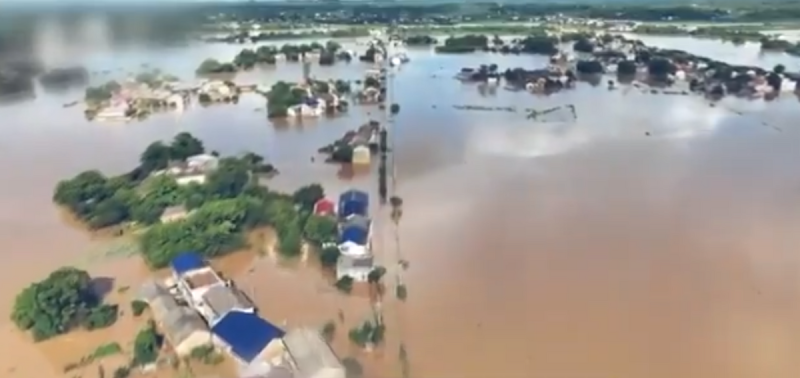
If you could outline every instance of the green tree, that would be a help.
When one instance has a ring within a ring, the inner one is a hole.
[[[132,366],[140,366],[149,364],[157,360],[162,341],[162,337],[157,333],[155,325],[151,320],[146,327],[139,331],[134,340]]]
[[[43,340],[69,331],[78,325],[82,324],[91,310],[100,304],[100,299],[91,288],[91,278],[87,272],[76,268],[66,267],[52,272],[48,277],[41,281],[32,284],[17,295],[12,311],[11,318],[18,328],[31,331],[35,340]]]
[[[238,196],[243,190],[250,180],[250,173],[245,165],[236,159],[227,158],[221,160],[218,169],[209,174],[206,184],[209,194],[217,198],[232,198]]]
[[[331,268],[335,267],[341,254],[340,249],[336,246],[329,246],[324,248],[320,252],[320,261],[323,267]]]
[[[376,266],[368,275],[368,282],[374,284],[379,283],[382,278],[386,273],[387,271],[385,267],[380,266]]]
[[[335,241],[338,233],[338,225],[336,221],[330,217],[314,215],[310,215],[305,223],[303,231],[303,235],[306,240],[320,246],[324,243]]]
[[[319,184],[314,183],[309,185],[304,186],[296,190],[293,195],[293,199],[295,203],[301,206],[301,208],[308,210],[312,210],[314,206],[320,199],[324,198],[325,193],[323,187]]]
[[[350,276],[346,275],[341,278],[335,283],[335,287],[340,291],[344,293],[350,293],[352,290],[354,282],[353,278]]]
[[[171,151],[170,147],[159,141],[150,144],[142,153],[140,157],[140,167],[144,172],[148,173],[159,170],[165,169],[168,165],[171,158]]]
[[[279,250],[283,255],[291,257],[297,256],[301,253],[302,242],[301,233],[298,226],[287,226],[283,232],[279,232]]]
[[[194,211],[192,216],[184,220],[162,224],[156,224],[146,230],[140,239],[140,243],[145,261],[153,268],[166,267],[179,251],[194,250],[209,258],[222,255],[244,245],[243,233],[248,218],[248,198],[234,198],[210,201]]]
[[[135,300],[131,302],[131,310],[134,316],[138,317],[139,316],[149,307],[147,302],[139,300]]]
[[[118,305],[112,305],[104,304],[90,309],[88,314],[83,321],[83,325],[89,330],[91,330],[109,327],[115,323],[118,318]]]
[[[169,157],[174,160],[184,160],[189,157],[205,153],[205,148],[203,142],[198,139],[188,132],[181,132],[175,136],[170,146],[169,153]]]

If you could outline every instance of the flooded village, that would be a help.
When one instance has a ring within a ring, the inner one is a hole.
[[[758,40],[732,44],[686,36],[632,35],[628,29],[574,31],[571,23],[541,35],[535,27],[528,36],[467,32],[416,41],[390,28],[368,28],[367,35],[283,40],[259,34],[256,42],[221,38],[163,50],[101,46],[75,60],[45,50],[45,67],[32,83],[2,84],[26,94],[0,107],[7,135],[0,138],[1,168],[12,184],[0,190],[0,206],[6,209],[0,236],[8,244],[7,288],[0,292],[1,309],[12,316],[4,327],[3,348],[12,351],[0,366],[7,376],[260,378],[482,376],[516,360],[509,376],[590,375],[604,377],[795,376],[800,335],[794,225],[799,223],[793,166],[799,134],[791,122],[797,110],[800,60],[787,53],[764,53]],[[38,314],[37,306],[59,306],[59,320]],[[69,304],[43,297],[69,292]]]

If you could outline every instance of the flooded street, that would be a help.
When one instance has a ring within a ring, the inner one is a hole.
[[[789,93],[771,104],[728,99],[714,108],[697,97],[657,95],[581,84],[576,90],[544,97],[461,84],[451,78],[459,68],[496,62],[501,68],[544,66],[546,58],[526,56],[436,55],[429,51],[409,49],[410,62],[396,74],[394,95],[401,108],[394,128],[399,193],[405,204],[400,229],[402,254],[409,262],[407,303],[389,306],[388,344],[383,357],[361,356],[373,378],[399,377],[396,347],[402,341],[408,351],[412,377],[482,377],[502,371],[506,377],[676,378],[795,378],[800,372],[800,232],[800,197],[799,100]],[[145,145],[187,130],[224,155],[250,150],[263,155],[282,172],[271,185],[288,190],[303,183],[322,182],[334,194],[350,184],[338,181],[335,168],[309,161],[316,149],[379,113],[377,108],[353,106],[347,116],[278,129],[266,120],[262,98],[245,96],[237,106],[193,107],[182,114],[163,114],[128,124],[88,123],[79,109],[61,106],[82,96],[82,90],[64,94],[41,94],[35,101],[0,107],[0,170],[8,183],[0,188],[0,230],[5,284],[0,292],[0,311],[8,315],[15,294],[24,286],[63,264],[77,264],[104,244],[67,225],[50,202],[55,182],[89,168],[115,174],[132,168]],[[290,324],[319,324],[365,301],[336,295],[315,270],[278,268],[243,254],[220,263],[261,305],[262,316]],[[168,51],[97,51],[81,57],[91,70],[134,71],[144,63],[188,80],[203,58],[231,59],[243,46],[199,45]],[[762,56],[753,48],[683,38],[643,37],[644,43],[681,49],[732,62],[772,66],[780,62],[795,72],[800,62],[787,56]],[[14,350],[0,367],[14,377],[39,377],[45,364],[60,372],[52,348],[33,346],[4,324],[3,350]],[[575,104],[578,121],[541,123],[525,120],[525,114],[458,111],[451,106],[466,104],[542,108]],[[147,273],[136,260],[113,260],[86,266],[91,271],[133,285]],[[298,64],[280,64],[275,68],[245,73],[236,81],[262,83],[299,80],[303,68]],[[317,78],[359,79],[367,65],[358,62],[311,70]],[[388,230],[377,236],[384,262],[394,246]],[[343,326],[335,343],[341,356],[350,355]],[[375,186],[367,176],[352,185]]]

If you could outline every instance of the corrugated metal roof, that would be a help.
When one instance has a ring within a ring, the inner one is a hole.
[[[216,335],[231,347],[233,353],[243,361],[250,362],[257,357],[272,340],[282,338],[285,333],[281,329],[261,318],[257,314],[237,311],[231,311],[220,319],[212,328],[212,332]]]
[[[335,374],[326,374],[327,377],[345,377],[345,370],[339,359],[317,331],[309,328],[291,329],[282,340],[298,372],[297,376],[302,377],[314,377],[321,371],[326,370]]]
[[[176,257],[172,259],[171,264],[172,269],[176,274],[181,275],[196,269],[202,268],[207,266],[206,262],[198,253],[194,252],[187,251],[179,254]]]
[[[350,226],[342,229],[340,237],[340,244],[350,242],[360,245],[366,245],[368,237],[368,231],[362,227],[356,226]]]

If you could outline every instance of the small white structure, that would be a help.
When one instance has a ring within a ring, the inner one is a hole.
[[[95,115],[95,119],[102,121],[125,121],[130,120],[130,116],[128,115],[130,110],[129,106],[126,104],[117,104],[117,105],[109,107],[103,109]]]
[[[348,255],[342,254],[337,261],[336,272],[337,280],[347,276],[351,277],[354,281],[361,282],[366,282],[370,273],[374,268],[374,258],[371,254],[359,255]]]
[[[219,158],[208,154],[201,154],[189,157],[183,162],[174,162],[165,170],[153,173],[156,175],[165,174],[174,178],[179,185],[187,185],[191,183],[204,184],[208,174],[217,169],[219,162]]]
[[[371,156],[372,154],[369,148],[365,145],[360,145],[353,148],[352,153],[352,164],[357,165],[370,165],[371,161]]]

